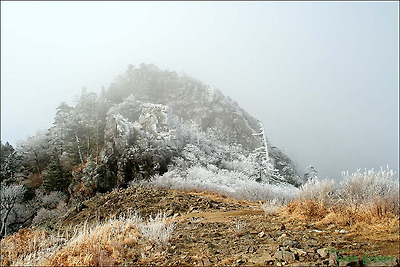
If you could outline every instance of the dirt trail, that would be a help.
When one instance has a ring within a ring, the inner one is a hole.
[[[206,212],[192,213],[181,216],[176,218],[176,220],[183,220],[189,218],[201,218],[203,223],[207,223],[216,222],[227,223],[231,222],[231,221],[243,216],[250,215],[262,214],[265,213],[261,210],[252,210],[245,209],[241,210],[230,211],[220,212],[219,211],[213,212]]]

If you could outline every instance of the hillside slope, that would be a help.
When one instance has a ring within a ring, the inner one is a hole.
[[[355,227],[338,224],[321,224],[315,220],[305,220],[288,213],[287,208],[282,208],[275,213],[265,214],[259,202],[241,201],[217,194],[208,192],[198,193],[139,187],[132,187],[97,196],[85,202],[79,209],[70,212],[62,218],[42,226],[46,235],[40,230],[22,230],[17,234],[5,238],[2,242],[2,265],[13,264],[69,265],[73,264],[84,265],[120,265],[124,264],[168,266],[254,265],[295,266],[353,266],[361,263],[364,257],[367,266],[398,266],[399,242],[398,222],[384,228]],[[164,246],[158,246],[155,242],[146,241],[142,235],[129,226],[129,217],[121,216],[129,210],[139,212],[145,218],[160,211],[166,212],[167,221],[175,226],[169,240]],[[56,233],[68,236],[67,231],[70,239],[58,239],[58,244],[52,248],[37,248],[36,254],[27,255],[34,237],[42,244],[50,243],[51,236]],[[106,240],[95,244],[88,243],[87,237],[79,237],[92,225],[98,227],[95,234],[108,236]],[[107,222],[110,217],[123,219],[111,221],[113,228],[108,228]],[[75,238],[71,238],[76,229],[80,229]],[[119,231],[134,231],[127,234]],[[86,228],[75,228],[76,224]]]

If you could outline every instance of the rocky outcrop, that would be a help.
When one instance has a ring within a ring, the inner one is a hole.
[[[162,71],[155,66],[142,64],[139,68],[130,65],[125,74],[120,76],[107,92],[108,97],[113,104],[108,113],[104,139],[105,144],[101,154],[102,161],[117,177],[117,184],[122,185],[131,180],[140,180],[155,174],[161,174],[168,170],[168,165],[176,158],[182,158],[182,153],[187,145],[195,146],[203,154],[216,158],[213,164],[220,168],[224,168],[224,162],[229,162],[240,154],[247,156],[253,153],[252,157],[259,163],[261,169],[275,170],[274,175],[264,175],[262,179],[255,177],[266,182],[285,182],[298,186],[302,182],[292,162],[282,151],[266,142],[267,138],[260,135],[260,122],[251,116],[236,103],[224,95],[217,89],[204,83],[187,76],[179,76],[174,72]],[[264,148],[267,143],[268,156],[255,155]],[[254,170],[257,174],[261,172]],[[202,164],[207,165],[208,161]]]

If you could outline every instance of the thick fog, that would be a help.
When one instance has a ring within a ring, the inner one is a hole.
[[[123,73],[129,64],[152,63],[163,69],[175,70],[215,86],[255,117],[263,122],[270,142],[285,151],[297,164],[302,172],[309,165],[315,166],[321,177],[339,178],[342,170],[354,171],[358,168],[377,168],[388,165],[398,173],[398,40],[399,4],[395,2],[376,3],[372,2],[215,2],[1,2],[1,141],[9,141],[13,146],[19,140],[35,134],[36,130],[51,128],[57,105],[63,101],[71,104],[84,85],[90,91],[99,92],[102,86],[108,87],[117,75]]]

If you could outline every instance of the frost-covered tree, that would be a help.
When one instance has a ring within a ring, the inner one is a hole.
[[[52,144],[56,149],[59,157],[67,155],[77,163],[84,165],[87,159],[91,156],[97,160],[99,156],[101,148],[104,142],[103,134],[106,122],[106,116],[108,109],[108,102],[103,91],[100,99],[94,92],[87,92],[85,86],[80,96],[76,100],[76,107],[71,107],[62,102],[57,109],[54,125],[50,131],[50,137]]]
[[[315,167],[311,165],[306,168],[306,173],[304,175],[304,179],[307,181],[313,181],[318,179],[318,174],[317,170],[314,168]]]
[[[261,142],[261,146],[255,149],[252,156],[253,156],[258,164],[259,176],[256,181],[262,182],[260,181],[269,182],[279,182],[284,180],[279,173],[275,168],[271,162],[269,155],[268,145],[268,141],[266,136],[264,127],[261,122],[259,122],[260,128],[260,132],[252,135],[260,137]]]
[[[59,191],[52,191],[48,194],[45,194],[42,190],[37,189],[35,193],[36,197],[33,201],[34,202],[32,206],[34,207],[36,211],[33,218],[32,222],[37,225],[39,225],[51,219],[59,216],[66,212],[66,200],[67,198],[65,194]]]
[[[50,130],[51,139],[53,147],[57,152],[57,154],[61,156],[66,149],[69,147],[72,140],[72,136],[68,136],[69,132],[67,129],[68,121],[72,107],[63,102],[56,108],[56,114],[53,125],[54,125]]]
[[[17,152],[7,141],[5,145],[3,145],[0,141],[0,167],[1,165],[0,174],[0,183],[11,184],[9,183],[15,182],[15,175],[20,169],[20,165],[19,158],[20,158]]]
[[[89,187],[92,186],[96,186],[100,175],[99,174],[99,169],[95,162],[93,161],[92,157],[89,157],[85,167],[83,170],[82,180],[84,184],[84,185]]]
[[[28,138],[28,139],[23,141],[18,144],[18,149],[22,156],[22,160],[24,161],[24,164],[28,165],[33,171],[37,173],[41,173],[47,164],[49,157],[49,151],[50,147],[49,136],[43,131],[38,131],[36,135]]]
[[[11,185],[7,186],[2,186],[0,191],[0,195],[1,203],[0,201],[1,213],[1,224],[0,239],[7,234],[7,226],[11,223],[9,219],[11,214],[17,206],[19,204],[23,201],[23,199],[26,189],[23,185]]]

